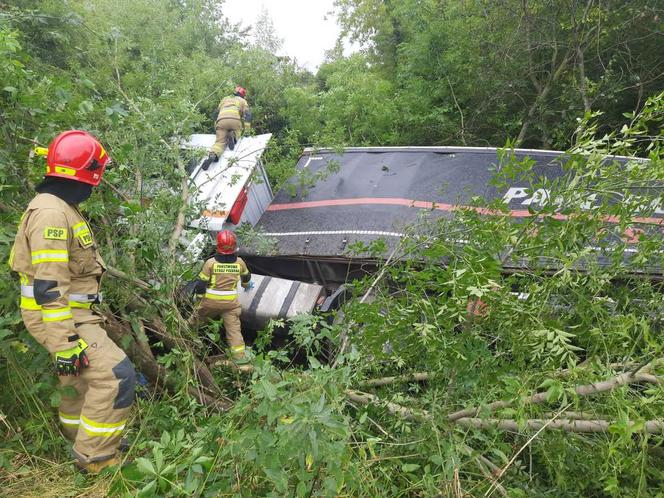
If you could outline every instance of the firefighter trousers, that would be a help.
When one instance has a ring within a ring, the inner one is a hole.
[[[77,323],[76,332],[88,345],[86,352],[89,359],[89,367],[81,370],[80,376],[59,376],[60,384],[64,387],[59,410],[59,416],[64,435],[73,442],[73,450],[76,458],[83,463],[107,460],[114,456],[118,448],[134,398],[136,376],[133,364],[121,349],[109,339],[99,320],[93,322],[95,316],[90,310],[84,323]],[[50,351],[48,329],[44,324],[40,311],[22,310],[23,319],[27,329],[34,338]],[[82,310],[75,310],[80,318]]]
[[[235,137],[236,141],[239,141],[241,134],[242,125],[239,119],[224,118],[217,121],[215,129],[216,133],[216,138],[215,142],[211,148],[210,151],[214,153],[220,158],[226,147],[228,135],[231,130],[235,132]]]
[[[192,326],[197,327],[208,320],[217,320],[222,317],[226,334],[226,339],[232,355],[233,359],[240,360],[245,358],[245,345],[241,330],[241,305],[237,299],[230,301],[216,300],[203,298],[192,318]]]

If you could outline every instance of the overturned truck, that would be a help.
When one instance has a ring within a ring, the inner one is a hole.
[[[510,185],[499,187],[492,184],[499,162],[499,149],[464,147],[385,147],[347,148],[342,150],[304,149],[297,165],[298,175],[274,196],[260,158],[271,135],[241,138],[234,151],[228,151],[205,172],[198,166],[190,176],[198,192],[195,202],[201,205],[200,217],[192,222],[189,234],[187,254],[194,259],[206,254],[217,231],[236,228],[245,223],[253,227],[253,236],[241,241],[240,254],[256,275],[254,290],[240,293],[245,326],[259,330],[271,319],[290,318],[299,313],[334,309],[342,301],[344,284],[375,271],[382,260],[348,248],[367,246],[380,239],[390,251],[417,224],[423,210],[431,217],[448,216],[460,208],[478,209],[473,199],[500,200],[515,219],[533,216],[532,208],[549,201],[549,191],[533,187],[526,177],[513,179]],[[565,154],[554,151],[518,149],[513,151],[514,159],[530,161],[528,176],[552,181],[564,175]],[[633,221],[661,228],[664,224],[664,205],[656,205],[646,217],[636,217]],[[213,134],[192,137],[191,147],[207,147],[214,139]],[[661,278],[661,268],[656,265],[645,269],[647,278]],[[504,263],[505,271],[519,270],[518,260]],[[592,210],[592,196],[582,201]],[[629,158],[613,157],[608,159],[625,163]],[[637,249],[628,248],[625,257]]]

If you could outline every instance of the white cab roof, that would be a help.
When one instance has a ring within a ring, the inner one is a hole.
[[[200,163],[191,173],[192,187],[195,191],[192,197],[193,203],[202,205],[201,216],[191,222],[190,226],[210,231],[222,230],[227,217],[233,205],[243,189],[247,185],[258,165],[262,154],[271,138],[271,134],[241,137],[233,150],[225,150],[220,160],[210,165],[207,171],[202,171]],[[215,135],[209,134],[193,134],[185,144],[186,147],[207,149],[212,146],[215,140]]]

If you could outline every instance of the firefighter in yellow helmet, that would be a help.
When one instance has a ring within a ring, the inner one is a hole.
[[[245,352],[245,345],[241,330],[241,306],[238,299],[238,282],[245,289],[252,289],[251,275],[244,261],[236,255],[237,249],[237,242],[235,234],[229,230],[222,230],[217,235],[217,254],[205,262],[194,286],[194,292],[200,294],[205,293],[192,318],[192,325],[198,325],[202,320],[223,318],[227,341],[231,354],[232,359],[243,371],[249,360]]]
[[[19,273],[21,288],[20,309],[27,331],[52,354],[61,385],[74,388],[63,392],[59,415],[64,435],[73,441],[73,451],[82,470],[94,473],[118,462],[117,452],[133,401],[136,378],[134,367],[123,351],[110,340],[101,325],[103,319],[91,308],[102,300],[99,287],[105,267],[88,224],[77,206],[90,196],[93,187],[99,184],[110,158],[100,143],[91,135],[83,131],[72,130],[59,134],[48,147],[46,178],[36,189],[38,193],[29,204],[21,220],[10,256],[10,268]]]
[[[216,162],[222,154],[226,145],[229,133],[234,133],[234,140],[239,140],[242,132],[250,130],[251,114],[248,103],[245,99],[246,95],[246,90],[240,86],[236,86],[233,96],[227,96],[222,99],[219,105],[219,110],[215,126],[216,132],[216,140],[209,152],[208,156],[202,164],[202,169],[207,170],[212,162]],[[234,141],[231,142],[230,150],[234,149]]]

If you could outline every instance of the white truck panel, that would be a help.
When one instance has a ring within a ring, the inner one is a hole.
[[[266,176],[260,164],[260,157],[271,137],[271,133],[254,136],[245,136],[240,139],[233,150],[226,149],[218,161],[210,165],[207,171],[202,170],[200,163],[192,173],[191,177],[195,191],[192,202],[203,202],[203,209],[200,217],[189,224],[194,227],[214,232],[227,228],[226,219],[233,205],[243,189],[249,182],[255,171],[260,170],[260,176]],[[268,187],[257,187],[257,191],[250,195],[257,201],[250,211],[257,213],[262,205],[267,206],[272,198],[272,193],[268,183]],[[215,135],[193,135],[185,145],[196,148],[208,148],[214,143]],[[257,218],[249,221],[257,222]]]

